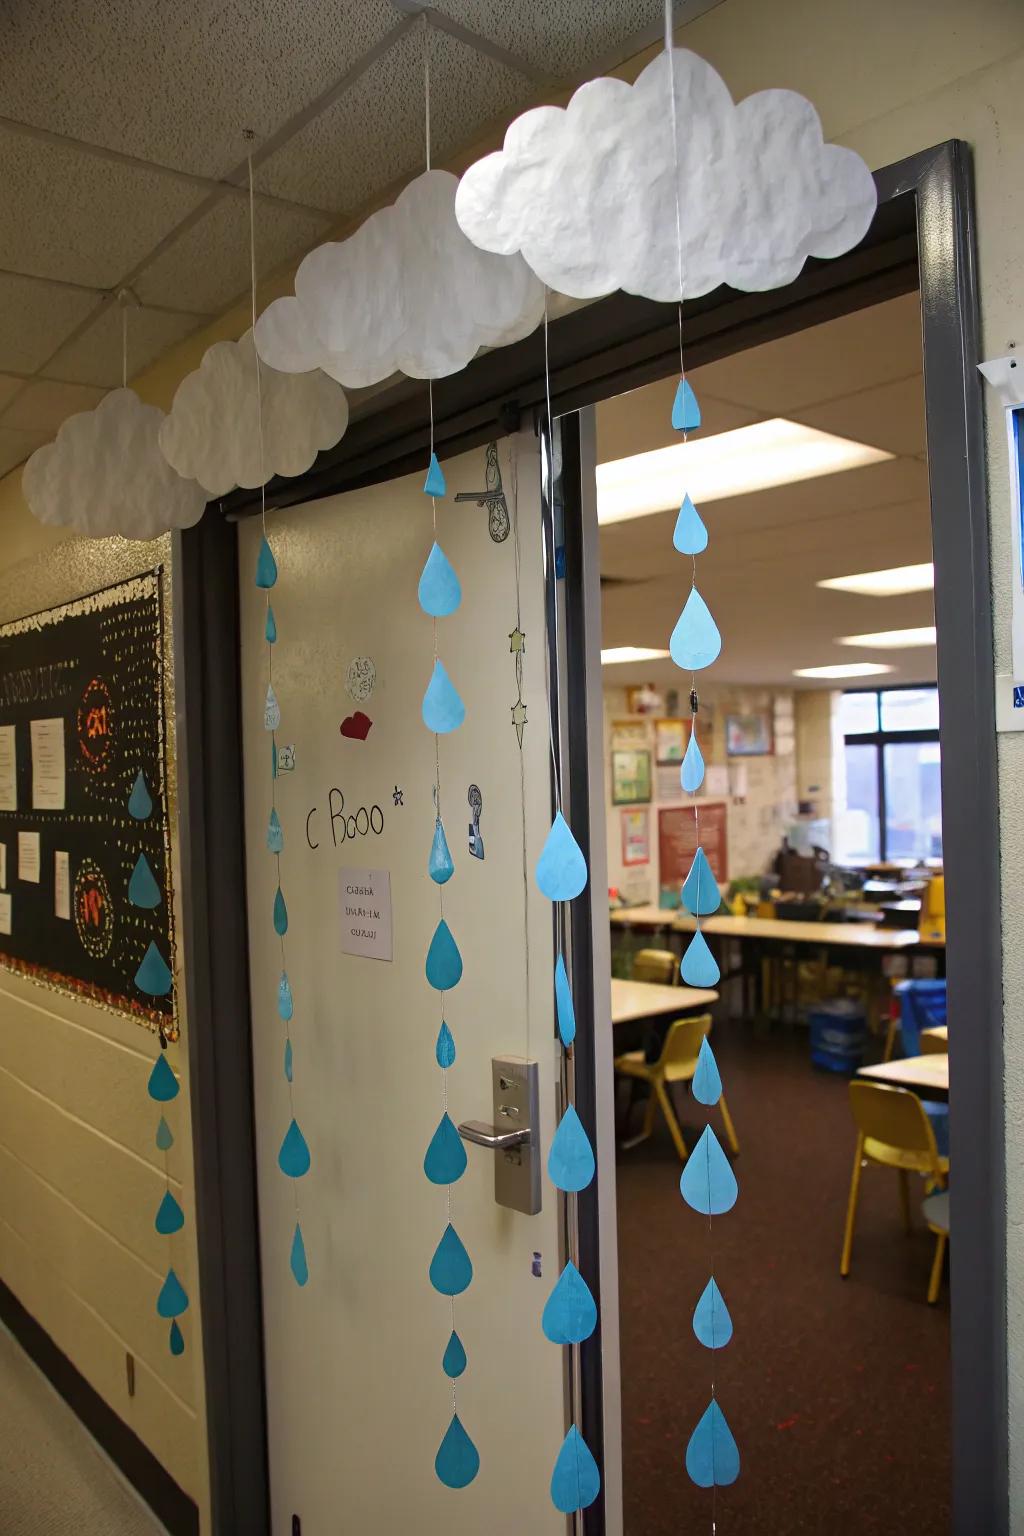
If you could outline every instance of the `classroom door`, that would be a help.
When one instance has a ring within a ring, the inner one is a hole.
[[[566,1430],[563,1352],[543,1338],[540,1312],[560,1268],[559,1197],[543,1173],[541,1213],[529,1217],[495,1203],[495,1153],[469,1144],[467,1171],[452,1190],[452,1220],[473,1261],[473,1283],[452,1302],[429,1285],[428,1266],[449,1219],[447,1190],[424,1177],[424,1154],[442,1114],[442,1074],[435,1059],[441,997],[425,980],[425,956],[439,918],[439,887],[427,875],[434,828],[435,740],[420,714],[434,662],[432,623],[417,603],[417,584],[435,534],[422,474],[267,515],[267,532],[280,572],[271,596],[278,638],[273,650],[273,685],[282,717],[276,740],[293,758],[275,781],[282,835],[281,886],[287,905],[286,964],[294,1001],[291,1086],[282,1067],[286,1032],[277,1010],[282,954],[272,920],[277,874],[266,840],[271,801],[271,747],[262,716],[268,681],[264,594],[253,585],[262,527],[254,517],[239,530],[251,992],[273,1533],[309,1536],[394,1536],[405,1530],[455,1535],[565,1532],[549,1496],[550,1471]],[[438,652],[467,708],[463,727],[439,738],[441,809],[456,873],[443,887],[444,912],[464,959],[463,979],[443,1000],[458,1055],[446,1078],[451,1119],[492,1121],[492,1057],[509,1054],[539,1059],[541,1147],[545,1157],[555,1125],[557,1061],[553,1020],[551,905],[538,893],[532,873],[551,820],[539,462],[536,440],[524,434],[497,445],[510,524],[519,512],[520,558],[494,499],[483,448],[444,464],[448,495],[438,506],[438,539],[462,582],[459,610],[437,622]],[[452,1416],[453,1389],[441,1366],[454,1317],[469,1363],[455,1384],[458,1415],[481,1455],[477,1479],[458,1492],[437,1481],[433,1460]],[[390,884],[390,954],[377,958],[345,952],[345,889],[363,884],[384,904],[383,874]],[[293,1109],[312,1154],[309,1174],[295,1181],[281,1175],[277,1155]],[[297,1213],[304,1236],[310,1280],[300,1289],[288,1267]],[[520,752],[512,710],[521,696],[526,720]],[[525,634],[520,691],[515,632]]]

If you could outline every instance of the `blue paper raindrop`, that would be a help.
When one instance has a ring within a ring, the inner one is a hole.
[[[175,1356],[180,1356],[184,1351],[185,1345],[183,1336],[179,1327],[176,1321],[172,1321],[169,1333],[169,1345],[171,1354]]]
[[[714,1054],[709,1042],[706,1037],[701,1042],[696,1071],[691,1085],[694,1098],[703,1105],[710,1107],[718,1103],[722,1093],[722,1081]]]
[[[173,978],[155,943],[151,941],[135,976],[135,984],[142,991],[152,996],[164,996],[171,990]]]
[[[710,1349],[721,1348],[728,1344],[733,1335],[733,1327],[730,1315],[720,1291],[712,1277],[703,1291],[694,1311],[692,1323],[694,1333],[700,1343]]]
[[[712,1128],[706,1126],[697,1144],[687,1159],[680,1180],[680,1192],[688,1205],[701,1215],[720,1215],[730,1211],[737,1198],[738,1190],[736,1178]]]
[[[446,1112],[443,1116],[428,1146],[423,1163],[424,1172],[428,1180],[437,1185],[446,1185],[458,1182],[467,1167],[467,1156],[465,1147],[454,1123]]]
[[[294,1000],[287,973],[283,971],[279,982],[277,1004],[278,1013],[281,1020],[286,1023],[291,1020],[294,1010]]]
[[[273,906],[273,925],[279,936],[283,936],[288,930],[288,916],[286,903],[280,886],[278,886],[275,895]]]
[[[673,537],[673,545],[681,554],[693,556],[702,553],[708,546],[708,531],[688,493],[682,502],[675,526]]]
[[[269,819],[266,840],[268,850],[275,854],[281,853],[283,849],[283,832],[276,808],[272,808]]]
[[[441,819],[437,817],[428,865],[428,869],[431,879],[440,885],[446,883],[454,872],[454,866]]]
[[[276,643],[277,639],[277,629],[275,617],[272,607],[268,603],[266,615],[265,628],[265,637],[268,644],[272,645]]]
[[[128,897],[131,904],[142,909],[152,909],[158,906],[162,899],[162,893],[144,853],[140,854],[129,882]]]
[[[146,820],[153,811],[153,804],[146,783],[143,772],[139,770],[128,801],[128,809],[131,816],[138,820]]]
[[[169,1268],[157,1299],[157,1314],[163,1318],[168,1319],[175,1318],[183,1314],[189,1306],[189,1299],[173,1268]]]
[[[536,867],[536,881],[543,895],[552,901],[570,900],[578,896],[586,886],[588,876],[586,862],[579,846],[560,810],[556,814]]]
[[[478,1451],[462,1425],[456,1413],[452,1418],[435,1458],[435,1472],[441,1483],[452,1489],[459,1489],[468,1486],[475,1478],[479,1469],[480,1459]]]
[[[277,565],[267,539],[263,537],[260,544],[257,560],[255,581],[258,588],[269,589],[275,585],[278,573]]]
[[[542,1329],[549,1341],[560,1346],[580,1343],[591,1336],[597,1324],[597,1307],[590,1289],[574,1264],[570,1261],[565,1266],[544,1307],[542,1317]]]
[[[688,380],[682,378],[677,387],[674,399],[671,416],[672,427],[678,431],[690,431],[698,429],[701,424],[701,414],[695,394]]]
[[[442,1367],[446,1375],[453,1380],[461,1376],[467,1368],[468,1361],[464,1347],[457,1333],[453,1329],[443,1356]]]
[[[694,585],[670,637],[670,656],[677,666],[686,671],[696,671],[710,666],[720,654],[722,645],[720,632],[704,600]]]
[[[264,710],[264,729],[270,732],[274,732],[280,727],[281,715],[279,704],[272,684],[268,684]]]
[[[570,1104],[566,1109],[553,1139],[548,1158],[548,1174],[555,1186],[564,1191],[577,1192],[589,1186],[595,1171],[595,1161],[592,1147],[574,1106]]]
[[[428,729],[437,734],[447,734],[461,726],[465,717],[465,707],[440,660],[435,660],[433,671],[422,701],[422,717]]]
[[[309,1278],[308,1265],[303,1236],[300,1225],[296,1222],[290,1253],[290,1268],[296,1283],[301,1287],[305,1286]]]
[[[600,1489],[600,1474],[595,1460],[578,1429],[574,1424],[570,1429],[558,1454],[552,1476],[550,1488],[552,1502],[561,1513],[568,1514],[588,1507],[597,1499]]]
[[[161,1051],[154,1064],[148,1082],[147,1090],[150,1097],[158,1102],[168,1102],[174,1099],[179,1091],[179,1084],[167,1060],[165,1053]]]
[[[685,1459],[687,1471],[692,1481],[699,1487],[726,1486],[734,1482],[739,1475],[740,1465],[738,1447],[717,1401],[713,1398],[690,1438]]]
[[[432,452],[428,469],[423,488],[425,494],[435,497],[445,497],[447,492],[445,477],[437,459],[436,453]]]
[[[563,1046],[567,1048],[571,1045],[575,1037],[576,1027],[573,1002],[563,954],[559,953],[556,963],[555,974],[555,990],[556,1012],[559,1033]]]
[[[704,760],[697,741],[696,729],[691,725],[690,739],[682,763],[680,775],[682,788],[689,793],[694,793],[703,783],[705,771]]]
[[[278,1161],[281,1172],[290,1178],[300,1178],[308,1172],[311,1165],[311,1159],[308,1146],[296,1120],[292,1118],[278,1154]]]
[[[157,1148],[162,1151],[167,1151],[173,1146],[174,1138],[166,1119],[161,1115],[157,1128],[155,1140]]]
[[[718,911],[721,905],[721,894],[702,846],[698,846],[689,872],[681,890],[682,903],[693,916],[708,916]]]
[[[418,587],[418,597],[421,608],[429,615],[436,617],[445,617],[456,611],[461,603],[461,589],[457,574],[439,545],[435,540],[420,577]]]
[[[428,982],[435,990],[446,991],[455,987],[463,975],[463,962],[456,942],[446,921],[441,919],[436,928],[427,953],[425,971]]]
[[[292,1042],[289,1036],[286,1040],[284,1049],[283,1068],[286,1080],[290,1083],[293,1081],[293,1051]]]
[[[435,1054],[438,1065],[444,1069],[449,1068],[454,1062],[456,1058],[456,1051],[454,1039],[447,1023],[442,1020],[435,1047]]]
[[[429,1279],[433,1288],[441,1294],[451,1296],[461,1294],[471,1283],[473,1271],[469,1255],[453,1226],[449,1223],[435,1251],[429,1267]]]
[[[155,1218],[155,1230],[162,1235],[169,1235],[181,1229],[184,1224],[184,1213],[179,1203],[168,1189],[164,1193]]]
[[[720,969],[703,935],[698,929],[692,938],[682,959],[680,969],[682,980],[689,986],[701,988],[713,987],[720,980]]]

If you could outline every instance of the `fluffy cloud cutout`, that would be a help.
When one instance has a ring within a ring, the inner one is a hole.
[[[434,169],[411,181],[392,205],[376,212],[346,241],[321,245],[303,260],[296,273],[295,296],[275,301],[256,323],[256,341],[261,357],[273,368],[292,373],[318,368],[349,387],[368,387],[399,371],[416,378],[440,378],[459,371],[482,349],[515,342],[533,331],[543,315],[544,289],[520,256],[498,256],[478,249],[461,231],[455,216],[456,176]]]
[[[132,389],[122,388],[108,393],[94,410],[73,415],[63,422],[54,441],[38,449],[26,463],[22,478],[22,489],[33,515],[42,523],[63,526],[89,537],[119,536],[148,541],[170,530],[192,526],[202,517],[208,497],[195,480],[183,478],[170,467],[161,453],[158,438],[164,415],[158,408],[143,403]]]
[[[661,302],[680,298],[669,55],[663,51],[632,84],[604,77],[582,85],[565,109],[547,106],[528,111],[510,125],[502,149],[469,167],[458,188],[455,211],[463,231],[484,250],[505,255],[518,251],[546,284],[577,298],[594,298],[620,289]],[[824,143],[819,118],[808,100],[788,90],[764,90],[735,105],[716,70],[690,51],[676,49],[674,56],[683,288],[687,297],[702,295],[724,283],[742,291],[762,291],[794,281],[808,257],[835,257],[857,244],[867,231],[877,202],[870,170],[853,151]]]
[[[319,452],[336,444],[348,425],[348,401],[338,384],[316,372],[299,378],[261,366],[263,443],[261,455],[256,386],[256,355],[250,330],[237,342],[216,342],[205,354],[199,368],[187,376],[178,387],[171,410],[160,429],[160,447],[168,463],[180,474],[197,479],[211,497],[224,495],[237,485],[254,489],[275,475],[294,476],[309,470]]]

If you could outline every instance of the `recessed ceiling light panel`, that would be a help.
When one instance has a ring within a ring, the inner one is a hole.
[[[601,656],[602,665],[610,665],[633,662],[640,662],[663,659],[668,657],[670,653],[666,650],[631,646],[602,649]]]
[[[818,587],[871,596],[894,596],[934,589],[934,564],[928,562],[827,579],[817,582]]]
[[[843,664],[836,664],[798,669],[794,670],[794,676],[808,678],[831,679],[839,679],[880,675],[892,672],[895,668],[885,664],[866,662],[852,662]]]
[[[878,649],[895,649],[934,646],[936,642],[936,630],[934,625],[856,635],[837,638],[837,643],[844,645]]]

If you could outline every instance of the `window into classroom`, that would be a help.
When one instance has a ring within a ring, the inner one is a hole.
[[[850,864],[942,858],[942,845],[938,693],[934,686],[855,691],[840,695],[839,722],[844,742],[845,814],[837,818],[836,862]]]

